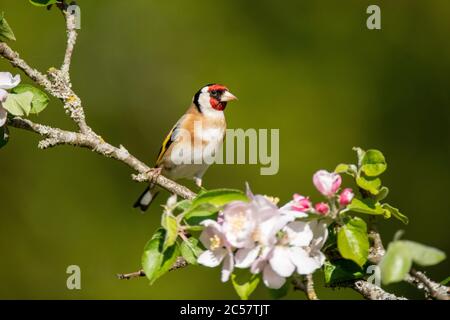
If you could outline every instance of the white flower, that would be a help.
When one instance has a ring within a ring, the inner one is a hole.
[[[283,228],[284,235],[275,246],[258,247],[258,250],[254,249],[243,251],[245,249],[240,249],[236,254],[236,267],[247,267],[251,264],[251,273],[263,273],[263,282],[270,288],[279,289],[285,282],[285,278],[290,277],[295,271],[303,275],[310,274],[322,266],[325,260],[325,256],[320,250],[325,242],[328,233],[326,224],[315,220],[310,222],[293,221],[289,223]]]
[[[20,75],[17,75],[13,77],[11,73],[9,72],[0,72],[0,89],[7,89],[5,90],[11,89],[15,87],[19,84],[21,80]]]
[[[199,256],[197,261],[198,263],[208,267],[215,267],[219,265],[223,262],[222,271],[222,276],[221,278],[222,282],[227,282],[234,268],[234,260],[230,245],[227,241],[222,230],[222,226],[213,220],[206,220],[201,223],[205,226],[205,228],[200,236],[200,240],[207,249]]]
[[[17,86],[20,82],[20,75],[17,75],[13,77],[11,73],[7,72],[0,72],[0,127],[1,127],[6,123],[7,117],[7,111],[3,108],[2,103],[6,101],[8,93],[5,89],[11,89]]]
[[[253,274],[257,274],[262,272],[263,278],[263,283],[268,287],[274,289],[278,289],[282,287],[286,281],[285,277],[281,276],[274,271],[269,261],[273,255],[273,248],[266,247],[262,250],[261,254],[253,263],[250,270]]]
[[[328,231],[326,223],[314,220],[310,222],[295,221],[288,224],[285,229],[288,243],[291,247],[289,249],[289,254],[291,262],[296,266],[298,273],[303,275],[310,274],[322,266],[325,260],[325,255],[320,251],[322,248],[328,236]]]
[[[7,112],[2,106],[2,104],[5,100],[6,102],[7,94],[8,94],[4,89],[0,89],[0,127],[1,127],[6,123],[7,117]]]
[[[253,217],[252,208],[248,202],[236,201],[229,204],[224,208],[222,218],[223,219],[222,228],[224,234],[228,242],[233,246],[237,248],[252,247],[254,242],[252,237],[256,224],[256,222]]]

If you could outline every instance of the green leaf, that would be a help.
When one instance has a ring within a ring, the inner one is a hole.
[[[386,203],[385,202],[382,206],[382,208],[390,213],[388,214],[393,216],[405,224],[408,224],[409,222],[409,221],[408,217],[403,214],[396,208]]]
[[[389,244],[387,251],[379,265],[383,284],[387,284],[402,281],[410,270],[413,262],[422,266],[427,266],[434,265],[443,261],[446,257],[445,253],[438,249],[414,242],[406,240],[398,240]]]
[[[384,156],[380,151],[372,149],[367,151],[366,152],[363,157],[361,164],[361,170],[368,176],[369,176],[373,177],[378,176],[384,172],[386,170],[387,166]]]
[[[427,246],[416,242],[405,240],[401,240],[396,242],[401,244],[404,248],[404,250],[408,252],[412,259],[414,263],[423,266],[429,266],[437,264],[444,260],[446,256],[445,252],[433,247]]]
[[[198,256],[203,252],[201,248],[200,250],[199,243],[199,241],[195,238],[191,237],[187,241],[183,241],[180,246],[180,250],[181,254],[186,261],[190,264],[196,265]]]
[[[231,280],[234,288],[237,293],[242,300],[248,300],[249,297],[257,287],[260,281],[260,277],[257,275],[252,275],[250,279],[250,280],[247,281],[241,284],[238,283],[236,274],[232,274],[231,276]]]
[[[335,169],[334,172],[337,173],[345,173],[349,170],[350,166],[351,165],[345,164],[338,164]]]
[[[356,182],[359,187],[370,192],[371,194],[376,195],[379,193],[379,189],[381,185],[381,181],[379,178],[369,177],[365,177],[360,175],[356,177]]]
[[[440,282],[440,284],[444,285],[448,285],[450,281],[450,276]]]
[[[358,279],[364,277],[364,273],[363,269],[352,261],[350,260],[340,259],[332,262],[326,261],[324,265],[324,270],[325,282],[329,285],[333,285],[351,280]]]
[[[354,217],[350,219],[339,229],[337,243],[338,241],[338,249],[340,253],[343,258],[351,260],[355,262],[362,267],[367,260],[368,255],[369,251],[369,242],[367,232],[367,227],[365,221],[358,217]]]
[[[49,102],[49,98],[48,97],[44,92],[37,88],[27,84],[21,84],[11,90],[11,92],[19,94],[22,93],[28,92],[32,93],[33,97],[31,102],[31,106],[30,113],[33,114],[37,114],[44,110],[47,106]]]
[[[4,13],[1,13],[0,18],[0,41],[10,40],[15,41],[16,39],[14,34],[11,28],[8,23],[4,17]]]
[[[165,236],[165,230],[160,228],[156,232],[150,241],[145,246],[141,261],[142,263],[142,267],[147,277],[150,281],[150,284],[152,284],[160,277],[168,271],[176,260],[179,255],[179,249],[176,244],[170,247],[163,251],[163,247]]]
[[[233,189],[216,189],[212,190],[203,192],[195,198],[192,202],[192,207],[195,207],[201,204],[207,203],[215,206],[220,207],[232,201],[248,201],[247,197],[242,191]]]
[[[193,200],[190,208],[185,212],[184,217],[186,221],[189,225],[198,225],[202,221],[206,219],[214,219],[221,207],[230,202],[235,201],[248,201],[247,196],[243,192],[239,190],[229,189],[215,189],[217,190],[203,191]]]
[[[410,270],[412,263],[411,257],[407,251],[405,251],[405,247],[399,241],[389,244],[388,248],[379,265],[380,269],[382,283],[385,285],[396,282],[402,281]]]
[[[192,226],[197,225],[199,225],[203,220],[210,219],[215,219],[219,210],[220,209],[215,206],[207,203],[204,203],[199,205],[194,208],[189,210],[185,213],[184,218],[188,225]]]
[[[21,116],[28,115],[31,110],[31,103],[34,95],[30,92],[18,93],[20,94],[9,93],[6,100],[2,105],[4,109],[5,109],[11,114],[15,116]]]
[[[362,161],[365,154],[365,151],[362,149],[358,147],[354,147],[352,148],[355,152],[356,150],[358,161],[358,166],[361,166],[362,165]]]
[[[163,248],[163,250],[165,250],[169,247],[170,247],[175,243],[178,236],[178,224],[176,218],[170,214],[169,215],[166,211],[162,216],[161,224],[164,229],[166,230],[165,234],[165,238]]]
[[[32,5],[39,6],[46,6],[54,4],[61,1],[57,0],[29,0],[29,1]]]
[[[354,177],[356,175],[357,171],[357,169],[355,165],[351,164],[338,164],[335,169],[334,172],[337,173],[345,173]]]
[[[0,128],[0,148],[4,147],[8,142],[9,140],[9,131],[6,125],[6,124],[1,127]]]
[[[191,200],[182,200],[175,205],[173,209],[175,212],[175,210],[179,210],[183,212],[190,208],[192,203]]]
[[[378,195],[374,198],[378,201],[381,201],[385,199],[389,193],[389,189],[386,187],[384,186],[380,188],[379,191]]]
[[[377,215],[384,215],[386,219],[390,217],[390,216],[388,212],[382,208],[381,204],[375,200],[370,198],[364,199],[353,198],[352,202],[347,206],[347,210],[366,214]]]

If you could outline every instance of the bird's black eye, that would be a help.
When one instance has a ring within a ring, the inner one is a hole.
[[[217,90],[213,90],[209,93],[213,96],[218,96],[218,91]]]

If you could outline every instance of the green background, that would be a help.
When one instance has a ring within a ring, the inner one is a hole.
[[[391,190],[388,200],[411,218],[407,228],[396,220],[382,221],[379,225],[387,244],[397,229],[406,229],[405,238],[428,244],[450,253],[448,194],[449,189],[450,49],[450,1],[440,1],[270,1],[266,0],[192,1],[94,1],[78,0],[81,7],[81,29],[73,60],[72,73],[74,88],[83,100],[89,123],[109,142],[126,146],[131,153],[151,165],[167,131],[187,108],[195,91],[206,83],[225,83],[240,100],[226,109],[228,128],[280,128],[280,172],[273,176],[260,176],[258,165],[214,165],[206,174],[204,183],[207,188],[225,187],[242,188],[247,180],[256,193],[277,195],[286,203],[294,192],[312,195],[314,202],[320,199],[312,184],[312,173],[321,168],[332,170],[337,163],[354,161],[353,146],[380,149],[385,153],[389,167],[382,180]],[[10,144],[0,150],[0,299],[27,298],[198,299],[236,298],[230,283],[220,284],[219,269],[189,267],[166,275],[150,287],[145,278],[121,282],[114,274],[138,270],[143,247],[159,223],[163,195],[145,216],[130,207],[145,185],[132,182],[127,166],[87,151],[64,146],[42,151],[37,149],[38,136],[11,128]],[[0,7],[16,35],[17,42],[10,44],[33,66],[44,71],[61,63],[65,42],[64,22],[60,12],[31,6],[26,0],[0,0]],[[58,101],[52,100],[48,108],[32,120],[69,129],[74,128]],[[382,30],[367,30],[365,10],[369,4],[380,4],[382,13]],[[66,289],[66,267],[72,264],[80,265],[82,274],[82,291]],[[361,298],[351,289],[317,289],[321,298]],[[433,279],[441,280],[448,276],[449,264],[448,260],[426,270]],[[405,283],[388,287],[411,297],[422,296]],[[262,285],[252,297],[269,298]],[[18,72],[1,59],[0,70]],[[287,298],[304,299],[302,292],[293,292]],[[321,276],[315,275],[320,288]]]

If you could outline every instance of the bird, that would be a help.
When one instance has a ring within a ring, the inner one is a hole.
[[[209,160],[222,145],[226,130],[226,122],[224,113],[227,103],[238,99],[224,85],[213,83],[204,86],[196,92],[189,107],[185,113],[176,123],[164,139],[158,154],[154,168],[156,176],[160,174],[172,180],[185,179],[192,179],[198,187],[202,188],[202,178],[211,163]],[[139,208],[142,212],[146,211],[158,193],[160,188],[155,183],[151,182],[134,204],[133,208]]]

